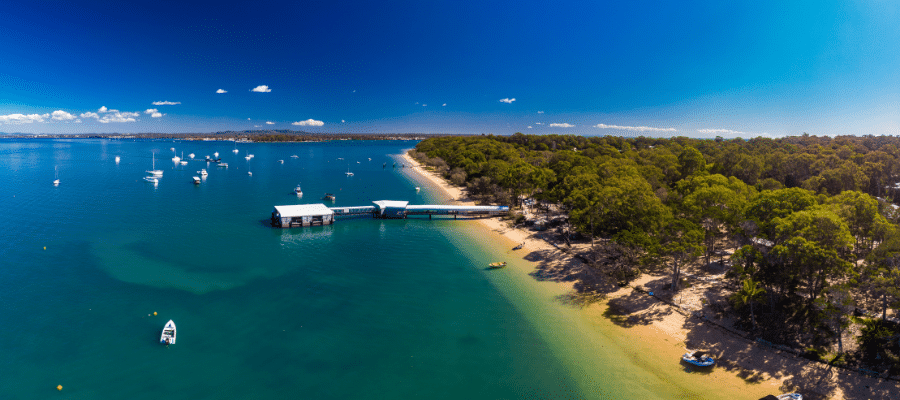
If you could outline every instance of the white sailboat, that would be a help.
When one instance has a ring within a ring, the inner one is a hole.
[[[233,153],[238,154],[239,152],[239,151],[236,147],[236,142],[235,140],[234,145]]]
[[[187,163],[188,162],[183,159],[183,150],[182,153],[180,161],[181,166],[182,165],[186,165]]]
[[[175,344],[176,340],[176,328],[175,323],[171,320],[169,320],[164,327],[160,339],[160,343],[168,345],[171,344]]]
[[[347,170],[346,174],[348,177],[355,175],[354,174],[353,172],[350,172],[349,165],[348,163],[348,172]]]
[[[55,168],[55,179],[53,182],[54,186],[58,186],[60,183],[60,181],[58,177],[58,170],[56,166]]]
[[[145,172],[156,177],[160,177],[163,175],[163,171],[155,169],[155,153],[152,153],[152,169]]]

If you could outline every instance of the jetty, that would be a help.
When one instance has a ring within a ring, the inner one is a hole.
[[[275,206],[271,214],[271,226],[283,228],[331,225],[338,218],[406,219],[411,216],[431,219],[438,217],[458,219],[462,218],[471,219],[507,215],[510,207],[504,206],[431,205],[409,205],[407,201],[380,200],[373,201],[373,205],[367,206],[329,207],[324,204],[308,204]]]

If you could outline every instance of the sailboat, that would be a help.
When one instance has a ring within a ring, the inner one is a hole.
[[[248,161],[248,175],[252,176],[252,172],[250,170],[250,164]],[[249,159],[248,160],[249,162]]]
[[[173,162],[178,163],[181,161],[181,158],[176,154],[172,159]],[[173,149],[174,151],[174,148]]]
[[[181,158],[182,156],[180,163],[182,165],[186,165],[188,162],[183,159],[183,152],[182,150],[182,154]]]
[[[346,174],[348,177],[355,175],[354,174],[353,172],[350,172],[349,167],[349,163],[348,166],[348,172],[347,170]]]
[[[155,167],[155,153],[152,153],[152,170],[145,171],[147,172],[147,173],[156,177],[160,177],[164,174],[162,170],[156,170]]]
[[[236,142],[235,140],[234,145],[235,146],[233,152],[233,153],[238,154],[239,152],[237,148],[236,147]]]
[[[58,170],[56,166],[55,168],[55,179],[53,182],[54,186],[58,186],[60,183],[60,181],[58,177]]]

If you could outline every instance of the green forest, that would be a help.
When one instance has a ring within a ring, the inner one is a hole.
[[[410,154],[457,185],[467,187],[469,195],[482,202],[504,204],[516,209],[528,198],[562,213],[570,230],[590,242],[595,250],[592,266],[622,286],[646,271],[666,272],[671,278],[670,293],[676,293],[687,283],[681,278],[685,268],[709,266],[716,261],[728,266],[727,283],[733,291],[730,312],[738,313],[738,328],[766,340],[804,350],[811,359],[860,367],[883,374],[900,375],[900,327],[895,323],[900,301],[900,234],[897,207],[892,204],[900,188],[900,137],[864,136],[819,137],[807,135],[779,138],[733,139],[587,137],[564,135],[535,136],[518,133],[508,136],[439,137],[422,140]],[[856,328],[854,351],[846,351],[842,335],[851,325]]]

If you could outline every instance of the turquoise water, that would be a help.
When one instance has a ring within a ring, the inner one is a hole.
[[[415,220],[348,220],[327,227],[274,229],[266,225],[273,205],[317,203],[325,192],[337,193],[336,205],[363,205],[382,199],[427,203],[429,191],[415,192],[413,182],[391,166],[392,157],[415,142],[346,142],[236,145],[241,153],[234,155],[232,142],[89,140],[0,140],[0,318],[3,355],[0,359],[0,398],[135,399],[305,398],[328,399],[376,398],[544,398],[581,397],[569,371],[534,325],[499,290],[493,276],[482,268],[490,254],[471,239],[456,235],[464,222]],[[171,147],[200,159],[217,151],[231,166],[225,170],[198,160],[183,167],[173,164]],[[178,342],[168,348],[157,343],[161,328],[171,318],[178,324]],[[157,186],[141,180],[151,166],[151,152],[164,173]],[[190,180],[202,167],[210,174],[199,187]],[[299,200],[291,191],[300,183],[306,196]],[[53,187],[56,167],[61,184]],[[243,157],[248,152],[256,156],[248,163]]]

